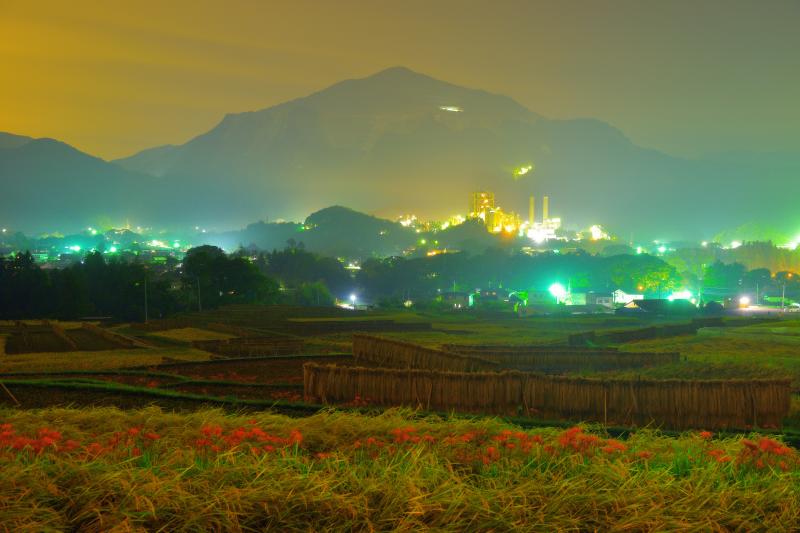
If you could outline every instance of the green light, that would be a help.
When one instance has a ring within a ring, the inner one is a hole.
[[[109,250],[110,253],[116,253],[117,251],[117,247],[113,246],[111,246]]]
[[[69,246],[68,249],[74,252],[79,252],[81,249],[81,247],[77,245],[71,245],[73,246]]]
[[[567,295],[567,291],[564,286],[560,283],[554,283],[549,287],[549,291],[552,296],[556,298],[557,302],[560,303]]]
[[[527,164],[529,165],[524,165],[513,169],[513,175],[514,179],[518,179],[526,175],[531,172],[534,168],[534,164]]]
[[[659,253],[664,254],[667,250],[666,246],[662,245],[658,247],[658,249]]]

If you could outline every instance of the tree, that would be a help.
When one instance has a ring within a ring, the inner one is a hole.
[[[734,263],[726,264],[720,261],[717,261],[705,268],[703,279],[703,285],[707,288],[734,289],[740,287],[746,271],[745,266],[740,263]]]
[[[309,282],[300,284],[295,293],[295,303],[299,305],[310,306],[332,306],[335,302],[334,298],[323,282]]]

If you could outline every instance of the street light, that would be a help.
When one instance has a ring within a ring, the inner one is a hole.
[[[355,309],[357,298],[356,294],[354,293],[353,292],[350,296],[350,298],[353,308]]]

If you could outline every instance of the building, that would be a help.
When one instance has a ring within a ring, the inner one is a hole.
[[[613,304],[620,304],[625,305],[633,301],[641,300],[645,299],[643,294],[628,294],[623,291],[619,289],[613,292]]]
[[[470,197],[470,205],[469,218],[480,218],[489,232],[494,233],[517,233],[522,224],[520,216],[516,213],[503,211],[495,202],[495,196],[493,192],[482,191],[484,192],[473,192]]]
[[[601,306],[605,308],[612,309],[614,308],[614,294],[610,292],[597,292],[591,291],[586,294],[586,305],[592,305]]]
[[[549,215],[549,196],[544,196],[542,203],[542,218],[541,222],[535,221],[535,207],[534,203],[535,199],[531,195],[530,200],[529,212],[530,218],[527,232],[527,236],[537,243],[539,243],[558,238],[556,233],[561,227],[561,218],[551,218]]]
[[[495,210],[496,206],[495,201],[495,196],[493,192],[484,191],[482,192],[473,192],[470,197],[469,216],[475,218],[481,218],[486,219],[486,213]]]

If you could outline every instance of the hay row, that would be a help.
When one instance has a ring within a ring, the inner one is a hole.
[[[441,344],[442,350],[458,353],[466,354],[489,353],[517,353],[522,354],[545,353],[574,353],[597,352],[618,352],[618,348],[614,347],[604,347],[600,348],[596,347],[558,345],[546,345],[536,344],[532,345],[518,344],[504,345],[506,344]]]
[[[565,351],[554,349],[549,352],[491,352],[460,350],[461,355],[472,356],[495,362],[504,368],[511,369],[549,373],[619,370],[632,369],[676,363],[680,360],[680,353],[663,353],[602,351]]]
[[[459,372],[441,372],[424,370],[345,367],[307,363],[304,367],[304,393],[309,400],[327,403],[348,402],[359,396],[376,405],[392,406],[401,405],[439,411],[461,411],[533,416],[545,419],[561,418],[633,426],[655,425],[666,428],[745,429],[751,427],[779,427],[790,409],[790,380],[731,380],[727,381],[637,380],[607,380],[543,376],[512,371],[497,373]]]
[[[356,361],[367,362],[381,367],[396,368],[411,368],[435,370],[444,370],[468,372],[497,369],[498,363],[475,357],[471,357],[395,340],[361,334],[353,334],[353,354]]]

